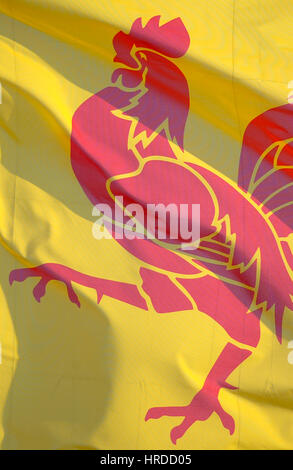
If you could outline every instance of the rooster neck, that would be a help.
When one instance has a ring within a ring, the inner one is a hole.
[[[136,89],[136,94],[131,93],[117,87],[121,93],[128,96],[127,105],[111,111],[111,113],[122,121],[128,121],[129,125],[129,131],[127,137],[127,145],[128,149],[132,150],[135,156],[140,160],[147,157],[160,155],[171,158],[177,158],[171,145],[172,141],[169,129],[168,117],[164,119],[164,114],[161,115],[162,119],[157,120],[153,120],[150,114],[154,112],[146,106],[148,96],[149,92],[146,88]],[[153,123],[152,127],[147,123]],[[142,100],[144,100],[142,105]]]
[[[113,73],[112,78],[115,82],[115,86],[124,94],[130,96],[126,106],[117,106],[117,110],[111,112],[119,118],[130,121],[130,125],[127,146],[134,152],[138,159],[160,155],[171,158],[176,158],[176,154],[181,153],[183,149],[184,131],[189,109],[189,90],[185,76],[177,66],[167,58],[151,50],[144,50],[140,54],[141,62],[137,70],[119,68]],[[136,85],[135,88],[127,88],[131,83]]]

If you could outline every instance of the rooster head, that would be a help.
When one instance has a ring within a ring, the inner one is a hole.
[[[140,91],[139,98],[135,100],[133,107],[127,110],[127,115],[134,117],[139,121],[136,127],[137,134],[143,131],[148,135],[157,130],[163,122],[168,122],[170,138],[183,148],[183,134],[189,107],[189,94],[187,81],[178,67],[170,60],[184,55],[189,47],[190,39],[182,20],[178,17],[160,26],[160,16],[154,16],[143,28],[141,17],[134,21],[129,34],[120,31],[113,39],[113,43],[116,54],[113,61],[120,63],[123,67],[115,70],[112,76],[112,82],[117,86],[121,84],[124,90],[132,91],[136,90]]]

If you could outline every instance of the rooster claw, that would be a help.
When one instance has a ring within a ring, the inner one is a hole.
[[[36,285],[33,290],[33,295],[36,301],[40,303],[41,299],[45,294],[47,285],[49,282],[54,280],[62,282],[66,285],[67,289],[68,296],[70,301],[79,307],[80,307],[80,302],[76,293],[75,293],[69,280],[62,279],[60,276],[56,275],[54,277],[54,272],[46,271],[45,273],[44,266],[32,268],[24,268],[18,269],[11,271],[9,277],[9,282],[11,286],[15,282],[22,282],[30,277],[39,277],[40,279]]]
[[[213,412],[217,413],[224,427],[229,431],[231,436],[235,430],[235,423],[233,417],[224,410],[221,405],[216,394],[212,394],[203,388],[194,398],[188,406],[168,407],[155,407],[149,409],[145,417],[145,421],[152,419],[158,419],[164,416],[177,416],[184,417],[182,422],[171,430],[170,436],[172,443],[176,445],[177,440],[182,437],[191,426],[197,421],[203,421],[208,419]]]

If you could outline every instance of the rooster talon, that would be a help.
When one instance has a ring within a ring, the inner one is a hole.
[[[9,282],[10,286],[12,285],[15,279],[14,278],[14,271],[11,271],[9,275]]]
[[[79,309],[81,306],[81,305],[79,300],[77,297],[76,301],[72,301],[72,303],[74,303]]]
[[[147,412],[145,416],[145,421],[147,421],[151,419],[155,419],[155,415],[154,417],[152,412],[154,409],[155,408],[150,408]]]
[[[165,408],[161,407],[154,407],[149,409],[145,417],[145,421],[147,421],[150,419],[158,419],[167,414]]]
[[[217,413],[222,423],[223,427],[227,429],[231,435],[234,433],[235,429],[235,422],[232,416],[227,413],[221,406],[218,410],[216,410]]]
[[[78,308],[80,308],[80,303],[79,299],[77,295],[73,289],[71,284],[67,284],[67,289],[69,300],[76,305],[77,305]]]
[[[40,303],[41,299],[45,294],[46,290],[46,286],[48,282],[49,281],[45,279],[41,279],[34,288],[33,291],[33,295],[37,302]]]
[[[234,435],[233,434],[235,430],[235,423],[233,418],[231,417],[229,418],[231,418],[229,422],[225,423],[227,424],[223,426],[228,430],[230,435]]]
[[[175,445],[177,444],[177,440],[182,437],[185,431],[183,430],[181,425],[175,427],[171,430],[170,435],[171,442]]]

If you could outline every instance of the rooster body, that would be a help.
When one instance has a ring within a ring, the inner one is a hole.
[[[44,294],[47,283],[54,278],[66,283],[70,300],[79,306],[79,301],[71,285],[72,281],[96,289],[99,301],[104,294],[147,310],[149,300],[157,313],[174,312],[196,308],[211,317],[226,330],[230,339],[208,375],[202,389],[187,406],[162,407],[152,408],[147,412],[146,419],[168,416],[183,416],[183,422],[171,430],[171,439],[174,444],[195,421],[207,419],[213,412],[217,413],[225,427],[233,434],[235,426],[234,420],[222,407],[218,399],[219,392],[222,387],[234,389],[226,380],[233,370],[251,355],[251,347],[256,347],[260,337],[260,320],[262,312],[274,307],[277,339],[281,342],[284,309],[292,307],[292,268],[291,235],[293,223],[290,208],[293,198],[290,180],[292,173],[291,146],[293,131],[291,104],[268,111],[251,122],[244,135],[238,185],[226,179],[203,163],[185,161],[183,146],[184,129],[189,107],[188,85],[183,74],[171,60],[185,54],[189,44],[189,35],[179,18],[159,27],[159,17],[154,17],[143,29],[140,18],[133,25],[129,35],[121,32],[113,39],[117,54],[114,61],[123,64],[112,75],[112,85],[86,100],[75,112],[72,123],[71,156],[72,168],[83,190],[93,205],[106,204],[114,210],[115,197],[122,196],[125,207],[135,202],[145,209],[148,204],[199,204],[201,208],[201,234],[199,248],[185,251],[179,235],[177,240],[169,239],[163,244],[157,239],[117,239],[120,245],[144,264],[141,268],[142,290],[133,285],[91,277],[57,264],[46,264],[32,268],[12,271],[9,279],[21,281],[30,276],[42,277],[33,293],[38,301]],[[117,220],[113,219],[106,228],[114,233]],[[284,126],[276,125],[281,120]]]

